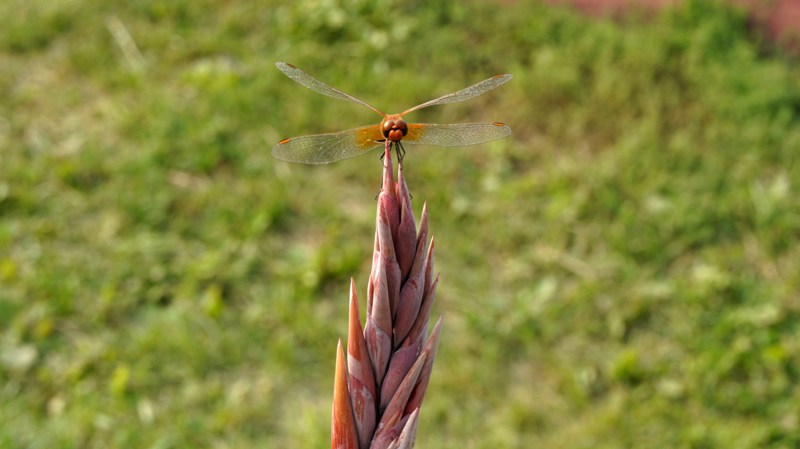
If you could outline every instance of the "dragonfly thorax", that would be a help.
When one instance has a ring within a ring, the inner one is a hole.
[[[382,133],[385,138],[393,142],[398,142],[408,133],[408,127],[406,122],[398,115],[385,117],[381,124]]]

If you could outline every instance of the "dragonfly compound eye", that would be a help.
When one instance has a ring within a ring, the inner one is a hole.
[[[402,119],[398,118],[396,119],[388,119],[383,122],[382,129],[382,133],[385,138],[393,142],[397,142],[401,140],[408,132],[408,128],[407,123]]]

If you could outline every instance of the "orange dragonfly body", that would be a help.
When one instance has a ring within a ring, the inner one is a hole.
[[[381,123],[333,133],[311,135],[284,139],[273,147],[272,153],[275,158],[291,162],[310,164],[325,164],[360,155],[386,144],[394,144],[400,161],[405,153],[401,143],[443,146],[469,146],[507,137],[511,132],[509,127],[500,122],[488,123],[444,124],[408,123],[402,118],[408,113],[430,106],[458,102],[472,98],[500,86],[513,78],[510,74],[498,75],[458,91],[412,107],[399,114],[386,114],[363,101],[330,86],[314,78],[291,64],[279,62],[275,65],[287,76],[298,83],[321,94],[363,105],[382,116]]]

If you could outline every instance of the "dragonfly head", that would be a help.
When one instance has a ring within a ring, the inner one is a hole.
[[[408,127],[406,122],[398,115],[390,115],[385,117],[381,124],[381,130],[384,137],[392,142],[398,142],[408,133]]]

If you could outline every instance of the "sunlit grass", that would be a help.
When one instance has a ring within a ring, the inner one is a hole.
[[[384,110],[397,111],[499,73],[514,73],[513,82],[468,103],[428,109],[408,118],[430,122],[504,121],[513,128],[513,138],[465,149],[410,148],[404,167],[417,212],[428,201],[442,275],[435,313],[445,313],[445,327],[419,428],[418,447],[456,448],[473,447],[716,447],[781,448],[799,445],[800,408],[799,197],[800,99],[796,63],[759,42],[740,13],[699,1],[645,24],[588,20],[563,9],[478,2],[416,5],[405,2],[303,2],[269,5],[239,2],[7,2],[0,4],[0,353],[0,446],[54,448],[318,447],[328,442],[335,342],[346,335],[348,279],[365,288],[371,262],[375,205],[381,166],[372,155],[318,168],[272,161],[269,148],[282,137],[344,129],[376,122],[377,116],[356,106],[314,94],[286,79],[272,64],[286,60]]]

